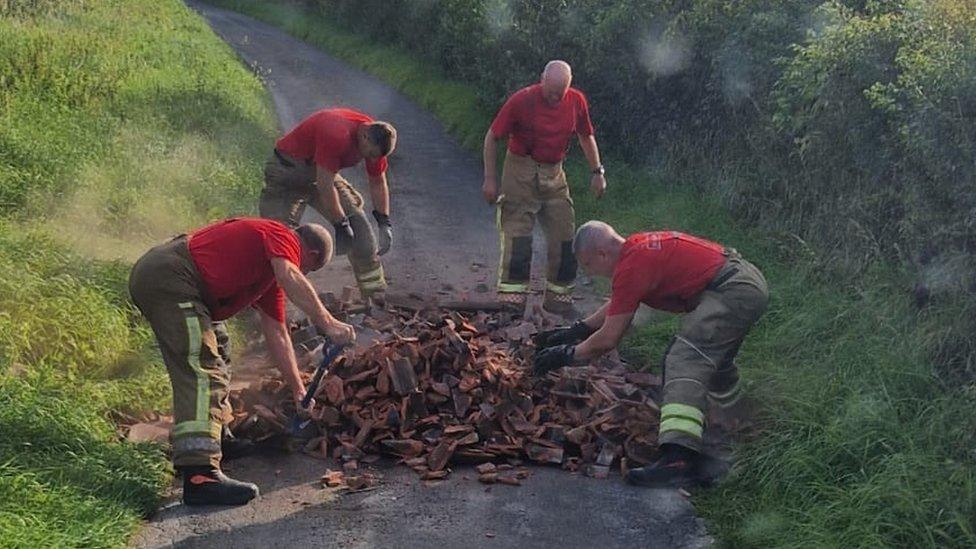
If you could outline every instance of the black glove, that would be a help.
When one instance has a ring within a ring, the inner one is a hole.
[[[544,375],[548,372],[569,365],[573,362],[575,351],[575,345],[564,344],[540,350],[536,352],[533,363],[533,370],[536,376],[540,376]]]
[[[373,209],[372,214],[377,223],[378,229],[378,237],[379,245],[378,254],[383,255],[388,252],[392,244],[393,234],[392,226],[388,215],[380,213]]]
[[[344,217],[333,224],[335,235],[335,255],[346,255],[352,246],[353,240],[355,236],[354,232],[347,217]]]
[[[596,329],[591,328],[582,321],[577,321],[570,326],[563,326],[541,332],[532,337],[537,348],[541,349],[557,345],[568,344],[576,344],[583,341],[596,332]]]

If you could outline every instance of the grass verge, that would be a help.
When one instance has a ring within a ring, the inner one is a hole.
[[[818,251],[788,235],[763,233],[737,223],[720,206],[719,196],[698,196],[676,175],[639,170],[612,157],[607,161],[610,192],[601,202],[594,201],[586,194],[584,168],[575,160],[568,167],[580,219],[601,218],[624,232],[665,227],[690,231],[735,246],[764,270],[773,288],[771,309],[743,347],[740,362],[749,391],[761,406],[759,435],[737,445],[737,468],[718,488],[696,494],[693,501],[723,544],[736,547],[859,546],[971,546],[976,543],[976,454],[976,387],[953,385],[936,375],[940,365],[932,361],[933,352],[954,335],[961,305],[937,302],[920,311],[909,304],[903,274],[878,264],[852,279],[828,270]],[[391,47],[377,45],[338,26],[322,14],[262,0],[219,0],[211,2],[267,21],[379,77],[436,114],[465,146],[476,149],[492,115],[477,99],[473,89],[431,68],[431,64]],[[656,363],[672,331],[672,321],[642,327],[628,338],[628,345],[650,364]]]
[[[170,406],[169,385],[150,332],[128,300],[127,281],[130,262],[154,243],[215,218],[253,210],[260,181],[260,158],[276,130],[266,91],[200,18],[177,0],[41,0],[30,2],[0,2],[0,434],[0,546],[106,547],[123,545],[145,515],[155,509],[160,493],[168,482],[168,466],[160,447],[120,442],[111,418],[116,411],[133,415]]]

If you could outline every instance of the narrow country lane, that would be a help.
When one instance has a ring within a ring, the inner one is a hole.
[[[323,547],[702,547],[711,541],[689,503],[676,490],[647,490],[627,486],[617,474],[606,480],[596,480],[552,468],[532,467],[532,474],[521,487],[479,484],[475,471],[460,467],[446,480],[429,486],[404,467],[382,466],[383,483],[374,491],[335,497],[319,487],[318,479],[331,464],[300,455],[281,457],[255,457],[228,463],[230,475],[258,483],[263,495],[251,504],[236,508],[189,509],[173,501],[162,508],[133,542],[140,547]],[[381,82],[272,27],[235,13],[191,3],[254,70],[267,80],[282,128],[288,128],[313,111],[333,104],[355,107],[394,124],[399,132],[398,150],[391,162],[392,210],[396,236],[393,250],[382,259],[396,292],[466,292],[476,298],[478,284],[492,285],[497,264],[497,241],[492,212],[480,199],[481,166],[478,158],[458,145],[434,117]],[[336,290],[354,283],[345,257],[339,259],[313,279],[320,289]],[[363,191],[365,182],[361,166],[343,174]]]

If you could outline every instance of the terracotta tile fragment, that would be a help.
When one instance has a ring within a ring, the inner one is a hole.
[[[321,477],[321,481],[324,487],[337,487],[344,484],[344,473],[340,471],[335,471],[328,469],[325,474]]]
[[[527,444],[524,449],[526,453],[531,460],[543,463],[561,464],[563,457],[563,449],[545,447],[538,444]]]
[[[587,476],[599,479],[604,479],[608,477],[609,473],[609,467],[594,464],[590,464],[592,465],[587,466],[586,472]]]
[[[521,486],[521,481],[514,476],[502,475],[497,476],[497,482],[503,484],[515,486]]]
[[[456,441],[443,440],[432,450],[428,457],[428,466],[431,470],[436,471],[444,469],[452,455],[456,446]]]
[[[484,463],[474,467],[479,474],[483,474],[495,472],[497,468],[496,468],[495,464],[491,463]]]
[[[400,440],[392,439],[382,441],[382,444],[391,452],[406,457],[413,457],[418,455],[422,452],[424,447],[422,442],[415,440]]]
[[[496,482],[498,478],[498,474],[493,472],[485,473],[480,474],[478,478],[479,482],[487,484],[492,484]]]
[[[446,478],[448,476],[449,472],[445,470],[433,470],[425,472],[421,476],[421,480],[438,480]]]
[[[531,375],[532,334],[552,326],[541,319],[513,320],[511,315],[494,310],[470,312],[470,307],[457,311],[438,309],[422,296],[406,296],[401,307],[395,297],[385,308],[372,307],[367,324],[383,333],[373,345],[348,350],[333,365],[319,389],[316,422],[322,436],[304,443],[304,451],[315,457],[333,456],[344,461],[345,484],[362,484],[359,463],[376,461],[380,454],[397,455],[428,482],[443,478],[452,462],[477,465],[481,482],[515,483],[529,475],[521,461],[552,465],[602,478],[617,461],[623,474],[630,467],[649,462],[655,455],[659,409],[654,401],[661,379],[652,374],[628,371],[614,352],[596,364],[568,367],[539,379]],[[231,390],[234,433],[257,441],[286,432],[294,410],[289,390],[279,378],[271,377],[254,382],[250,388]],[[344,320],[353,308],[332,296],[337,315]],[[312,372],[302,373],[306,383]]]
[[[413,390],[417,388],[417,379],[411,362],[404,358],[398,358],[389,365],[387,371],[391,381],[391,385],[395,393],[402,396],[410,394]]]

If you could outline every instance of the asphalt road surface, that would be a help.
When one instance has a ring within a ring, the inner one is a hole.
[[[183,547],[521,547],[703,547],[712,542],[689,502],[674,489],[640,489],[625,484],[618,474],[601,481],[553,468],[534,467],[521,487],[479,484],[475,471],[461,466],[445,482],[425,483],[405,467],[377,465],[383,483],[376,490],[343,496],[321,488],[318,481],[326,468],[339,465],[299,455],[253,457],[231,462],[225,468],[230,475],[258,483],[263,495],[244,507],[188,508],[179,503],[179,489],[175,486],[171,500],[152,518],[133,542],[138,547],[178,546]],[[462,149],[433,116],[386,85],[275,28],[236,13],[191,3],[241,58],[267,81],[282,128],[290,128],[305,116],[325,106],[351,106],[396,125],[399,135],[398,147],[390,166],[392,217],[396,232],[393,250],[382,259],[393,290],[476,298],[493,284],[497,262],[497,241],[492,212],[480,198],[481,162],[477,156]],[[339,258],[312,279],[320,290],[337,290],[354,283],[346,259]],[[362,166],[342,172],[364,192],[365,179]]]

